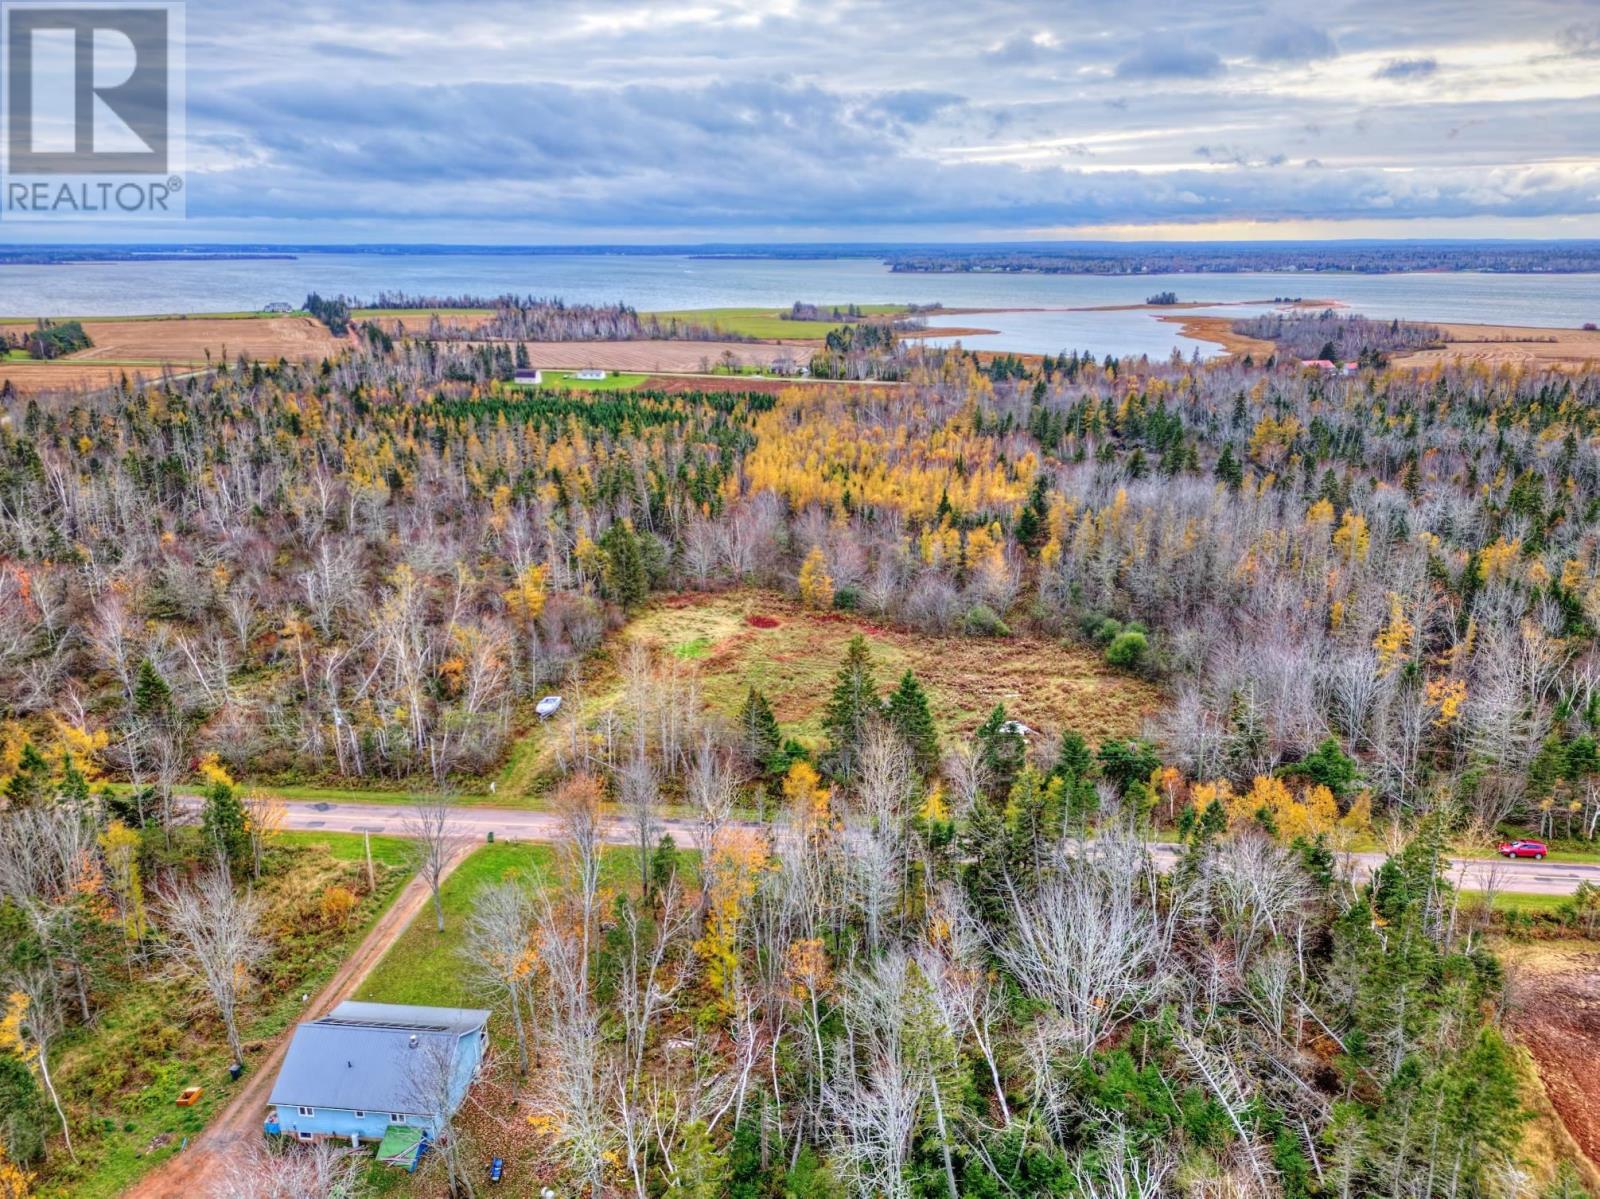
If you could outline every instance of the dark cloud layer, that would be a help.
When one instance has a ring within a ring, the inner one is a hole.
[[[305,233],[326,220],[367,239],[518,240],[872,236],[1019,236],[1084,226],[1299,220],[1587,219],[1600,212],[1600,86],[1594,79],[1600,32],[1589,0],[1413,0],[1326,0],[1314,14],[1284,0],[992,0],[808,0],[702,0],[676,7],[631,0],[352,1],[305,13],[220,0],[189,8],[189,236],[215,229]]]

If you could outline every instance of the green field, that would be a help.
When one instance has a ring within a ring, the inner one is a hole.
[[[797,321],[782,319],[779,315],[782,309],[742,308],[708,308],[687,310],[674,310],[643,314],[663,320],[676,319],[720,328],[730,333],[767,340],[818,340],[844,322],[828,321]],[[875,315],[897,314],[906,310],[904,304],[857,305],[863,313]]]
[[[631,390],[643,383],[648,376],[641,373],[609,372],[604,379],[596,380],[577,379],[574,372],[543,370],[541,386],[554,389],[605,392]]]
[[[467,916],[479,891],[502,880],[521,879],[540,884],[551,878],[558,861],[554,846],[523,843],[499,843],[478,848],[447,879],[440,894],[445,913],[445,932],[439,934],[431,900],[419,913],[359,988],[355,999],[374,1002],[453,1006],[479,1006],[482,1002],[465,979],[460,953]],[[632,847],[610,847],[603,852],[601,887],[616,890],[638,890],[638,859]],[[692,851],[680,852],[681,869],[687,876],[693,873],[696,856]]]
[[[463,976],[459,953],[466,917],[479,890],[508,877],[542,878],[555,864],[554,849],[544,845],[505,843],[485,846],[472,853],[447,879],[441,891],[446,927],[443,935],[436,931],[435,914],[430,900],[361,985],[354,998],[365,1001],[445,1006],[472,1006],[477,1002]]]

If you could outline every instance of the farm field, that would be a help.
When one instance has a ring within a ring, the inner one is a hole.
[[[735,334],[767,340],[820,340],[842,323],[830,320],[798,321],[782,319],[780,309],[730,307],[666,311],[649,314],[661,319],[675,319],[713,326]],[[877,304],[873,305],[857,305],[859,310],[870,315],[892,315],[906,311],[903,305]]]
[[[731,354],[737,365],[769,366],[780,361],[804,361],[808,356],[804,349],[791,345],[757,342],[724,342],[657,340],[629,341],[525,342],[530,366],[543,369],[569,370],[594,367],[638,373],[673,372],[707,372],[721,360],[724,353]]]
[[[1600,361],[1600,331],[1565,328],[1540,328],[1519,326],[1439,323],[1447,342],[1443,347],[1393,355],[1393,364],[1423,368],[1439,365],[1473,362],[1489,366],[1518,365],[1534,368],[1577,367]],[[1219,345],[1235,356],[1250,354],[1260,360],[1275,352],[1272,342],[1235,333],[1231,328],[1233,317],[1170,315],[1157,318],[1179,326],[1183,335]]]
[[[181,372],[213,362],[245,355],[257,360],[314,359],[335,352],[344,344],[319,323],[305,316],[263,316],[252,314],[223,314],[186,317],[87,319],[82,324],[94,344],[83,352],[49,362],[9,357],[0,364],[0,383],[8,381],[19,394],[101,387],[114,383],[121,375],[157,377],[164,365]],[[28,324],[32,321],[14,321],[7,324]]]

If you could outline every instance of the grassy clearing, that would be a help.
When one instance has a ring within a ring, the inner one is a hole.
[[[546,370],[542,371],[541,386],[562,390],[606,392],[631,390],[644,383],[648,376],[643,373],[614,372],[599,380],[580,379],[572,372]]]
[[[676,319],[711,326],[732,334],[768,340],[819,340],[844,323],[835,321],[797,321],[782,319],[779,314],[783,309],[743,308],[709,308],[703,309],[666,311],[649,314],[663,320]],[[897,314],[906,310],[902,304],[858,305],[862,312],[875,315]]]
[[[653,606],[623,629],[622,639],[637,638],[696,668],[708,707],[733,715],[751,686],[765,693],[786,733],[815,745],[822,737],[820,718],[849,637],[859,633],[868,639],[880,685],[886,689],[907,669],[913,670],[928,689],[935,717],[944,735],[970,733],[998,703],[1012,715],[1045,732],[1071,727],[1092,740],[1136,734],[1144,717],[1160,703],[1157,689],[1107,668],[1096,655],[1043,638],[982,639],[934,636],[883,627],[849,614],[810,611],[775,593],[737,592],[717,595],[676,597]],[[596,706],[612,698],[597,687]]]
[[[509,842],[483,846],[472,853],[445,882],[440,895],[445,915],[445,931],[438,932],[432,903],[424,907],[359,988],[355,997],[364,1001],[453,1006],[475,1006],[483,1003],[465,979],[460,955],[466,920],[477,894],[486,887],[508,879],[526,879],[540,886],[554,878],[558,859],[554,846]],[[638,858],[631,848],[611,847],[603,853],[601,883],[605,889],[638,891]],[[686,850],[680,854],[684,876],[692,880],[696,855]]]
[[[92,1026],[76,1028],[56,1046],[57,1080],[68,1108],[81,1165],[75,1167],[57,1144],[37,1186],[39,1195],[94,1199],[117,1194],[197,1132],[229,1101],[238,1086],[227,1078],[229,1059],[221,1025],[205,998],[157,971],[107,982],[98,1018]],[[374,837],[373,852],[379,873],[376,890],[365,895],[361,838],[357,835],[287,834],[273,847],[258,890],[267,900],[266,931],[274,945],[245,1008],[242,1026],[248,1065],[253,1068],[266,1044],[300,1017],[302,994],[317,992],[392,901],[410,874],[399,838]],[[347,924],[328,926],[317,909],[321,894],[334,882],[353,887],[362,899]],[[188,1109],[175,1107],[175,1095],[191,1084],[206,1088],[200,1102]]]
[[[423,908],[358,989],[356,999],[378,1002],[469,1007],[477,1001],[463,978],[459,954],[465,919],[479,890],[487,886],[513,876],[544,877],[555,863],[554,851],[550,846],[513,843],[486,845],[472,853],[447,879],[441,891],[446,926],[443,934],[437,932],[432,902]]]

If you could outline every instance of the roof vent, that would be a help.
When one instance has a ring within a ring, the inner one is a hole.
[[[412,1049],[416,1048],[418,1044],[418,1037],[414,1034],[412,1034],[409,1039],[409,1044]]]

